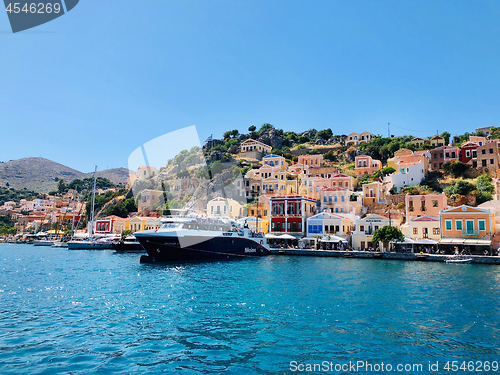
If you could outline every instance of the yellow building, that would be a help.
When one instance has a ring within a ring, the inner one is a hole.
[[[418,241],[424,239],[429,239],[437,241],[441,240],[440,229],[440,223],[438,218],[430,216],[425,215],[410,220],[410,223],[401,226],[401,230],[405,236],[413,240]]]
[[[242,218],[237,221],[241,224],[248,224],[248,226],[250,230],[260,232],[265,234],[269,233],[269,221],[259,217],[258,219],[255,217],[249,217],[245,218]]]
[[[247,221],[251,229],[254,230],[258,229],[259,232],[268,233],[269,231],[270,209],[270,199],[271,195],[260,195],[258,199],[258,204],[254,203],[248,206],[247,217],[243,218],[237,221],[242,222]],[[256,227],[257,223],[257,216],[258,218],[258,228]]]
[[[262,160],[262,167],[268,166],[284,170],[287,170],[288,164],[285,159],[284,157],[272,154],[268,155],[266,155]]]
[[[140,192],[138,203],[138,213],[144,210],[148,210],[152,211],[159,206],[163,206],[164,203],[163,192],[159,190],[146,189]]]
[[[438,147],[445,146],[445,139],[442,137],[438,135],[436,135],[430,139],[430,144],[435,147]]]
[[[353,177],[343,174],[336,174],[330,178],[330,187],[336,188],[335,187],[345,188],[350,190],[354,190],[355,186],[355,183]]]
[[[148,217],[134,216],[126,219],[123,226],[124,230],[130,230],[134,232],[139,231],[151,229],[156,229],[160,227],[160,218],[152,217]],[[120,228],[122,224],[120,222],[116,227],[115,231]]]
[[[352,233],[352,248],[362,250],[369,248],[375,249],[378,246],[380,249],[389,250],[385,248],[383,243],[375,244],[372,241],[375,230],[382,228],[384,226],[388,226],[394,223],[388,217],[381,215],[373,214],[369,214],[363,218],[355,220]]]
[[[207,215],[210,217],[221,217],[238,218],[242,216],[242,205],[235,200],[230,198],[225,198],[219,197],[211,200],[207,203]]]
[[[139,180],[143,180],[148,179],[157,175],[159,173],[158,172],[157,168],[149,166],[139,166],[137,170],[136,178]]]
[[[414,137],[410,142],[412,144],[418,149],[418,148],[422,148],[424,145],[429,144],[430,144],[430,141],[427,139],[422,138],[418,137]]]
[[[319,177],[309,176],[303,178],[301,187],[299,189],[299,193],[308,197],[316,200],[320,199],[321,195],[321,189],[329,187],[330,183],[331,182],[327,179]]]
[[[116,234],[121,234],[125,229],[125,224],[127,220],[126,218],[119,218],[121,219],[116,219],[113,223],[112,231]]]
[[[362,186],[363,196],[363,200],[362,202],[363,206],[368,206],[372,205],[379,204],[382,199],[383,199],[382,194],[383,194],[382,189],[382,184],[379,182],[370,182],[372,183],[367,183]]]
[[[351,197],[353,193],[352,191],[345,188],[336,187],[332,188],[323,188],[321,191],[321,209],[331,213],[353,213],[357,215],[361,212],[362,207],[362,203],[360,198],[351,201]]]

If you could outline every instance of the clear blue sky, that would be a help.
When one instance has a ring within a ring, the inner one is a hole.
[[[56,20],[25,32],[11,34],[6,13],[0,11],[0,87],[1,161],[33,156],[42,156],[85,172],[92,171],[95,164],[101,169],[126,166],[130,153],[151,139],[186,126],[195,125],[202,141],[212,133],[219,138],[225,130],[237,129],[241,132],[267,122],[286,130],[300,131],[330,127],[337,134],[366,130],[386,135],[388,122],[402,128],[392,128],[394,134],[430,135],[447,130],[453,134],[473,131],[476,127],[500,125],[500,1],[449,1],[265,0],[261,1],[149,0],[82,0],[72,11]]]

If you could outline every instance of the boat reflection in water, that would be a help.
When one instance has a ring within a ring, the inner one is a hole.
[[[223,220],[194,217],[174,217],[163,218],[159,229],[146,230],[134,233],[135,236],[147,252],[148,256],[141,256],[141,262],[148,263],[162,261],[181,261],[223,259],[263,256],[269,254],[269,248],[264,234],[250,231],[247,225],[242,225],[232,220]]]

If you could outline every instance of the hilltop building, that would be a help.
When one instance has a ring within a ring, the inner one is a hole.
[[[272,147],[259,141],[253,139],[249,139],[241,143],[240,150],[238,156],[241,158],[247,158],[260,160],[264,156],[271,153]]]
[[[356,146],[362,143],[367,143],[369,142],[376,137],[375,135],[369,132],[365,131],[364,132],[360,134],[360,133],[353,132],[348,135],[346,141],[346,146],[352,146],[350,145]]]

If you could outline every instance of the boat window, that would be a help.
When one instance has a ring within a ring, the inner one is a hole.
[[[177,228],[175,229],[180,229],[182,225],[181,223],[176,223],[166,222],[168,223],[164,223],[161,225],[161,229],[172,229]]]

